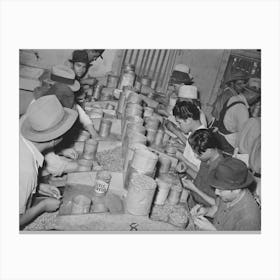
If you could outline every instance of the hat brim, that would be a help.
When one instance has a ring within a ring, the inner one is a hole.
[[[230,184],[226,182],[222,182],[219,180],[215,178],[215,169],[211,171],[209,175],[209,185],[217,189],[224,190],[232,190],[245,188],[249,186],[254,180],[253,176],[252,175],[248,170],[248,172],[246,180],[243,184]]]
[[[74,92],[78,91],[80,88],[80,84],[76,79],[73,85],[68,85],[70,89]]]
[[[22,124],[21,128],[21,132],[24,137],[29,140],[36,142],[45,142],[50,141],[59,137],[69,130],[73,125],[78,117],[78,113],[75,111],[71,109],[65,108],[63,108],[65,112],[63,119],[54,127],[48,130],[42,131],[37,131],[33,129],[27,117],[25,119]]]
[[[238,77],[234,77],[229,79],[224,83],[226,84],[230,82],[235,82],[233,81],[241,80],[245,81],[249,79],[248,78],[243,76],[236,76]]]
[[[89,67],[91,62],[89,61],[85,62],[85,61],[76,60],[68,59],[69,62],[73,63],[78,62],[85,63],[87,67]]]

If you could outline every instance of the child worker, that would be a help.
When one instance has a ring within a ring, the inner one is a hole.
[[[184,187],[190,190],[190,196],[189,203],[191,208],[196,204],[200,204],[206,207],[209,207],[215,204],[216,194],[215,196],[215,191],[209,184],[209,176],[210,172],[214,169],[223,158],[222,154],[218,148],[218,143],[214,135],[211,130],[205,129],[198,129],[191,134],[188,141],[195,155],[201,162],[196,178],[192,182],[192,180],[183,180]]]

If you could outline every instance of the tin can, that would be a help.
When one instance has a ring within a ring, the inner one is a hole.
[[[121,118],[121,115],[123,112],[125,104],[126,99],[126,95],[124,91],[122,91],[120,95],[119,102],[118,100],[117,112]]]
[[[102,101],[107,101],[111,100],[113,92],[112,88],[104,87],[103,86],[101,93],[101,95],[99,99]]]
[[[156,180],[157,182],[158,188],[155,200],[154,204],[155,203],[157,205],[163,205],[165,202],[168,196],[171,186],[170,182],[166,181],[165,181],[164,177],[160,177]]]
[[[134,85],[135,77],[135,73],[132,71],[124,71],[124,72],[121,76],[119,83],[118,88],[122,90],[124,88],[122,87],[128,86],[133,87]]]
[[[170,169],[172,163],[169,157],[168,157],[164,155],[160,155],[159,158],[159,167],[158,172],[161,173],[168,173]]]
[[[90,139],[85,142],[84,153],[83,157],[86,159],[90,159],[92,160],[96,158],[96,155],[98,147],[99,142],[92,139]]]
[[[93,94],[92,98],[97,101],[98,100],[99,100],[100,95],[103,88],[103,85],[101,84],[96,84],[96,86],[94,88]]]
[[[107,192],[108,191],[112,176],[110,172],[106,171],[101,171],[97,172],[96,178],[94,186],[94,190],[96,195],[99,196],[105,196],[105,195]]]
[[[135,65],[131,64],[127,64],[123,66],[123,71],[135,71]]]
[[[128,193],[125,201],[126,205],[126,208],[127,212],[133,215],[149,215],[154,195],[156,187],[156,181],[151,178],[145,175],[139,174],[134,174],[131,178],[130,182],[129,183]]]
[[[161,145],[164,133],[165,132],[161,129],[160,128],[157,132],[157,134],[156,134],[154,143],[156,146],[160,146]]]
[[[99,131],[99,135],[102,137],[108,137],[110,134],[111,127],[112,125],[112,121],[107,119],[102,119],[100,125]]]
[[[142,76],[141,83],[143,85],[149,87],[151,86],[151,79],[149,77],[145,76],[143,78]]]
[[[176,183],[178,184],[174,184],[171,186],[171,190],[169,194],[168,201],[171,205],[175,205],[179,203],[180,197],[182,191],[182,187],[181,187],[180,183]]]
[[[118,76],[109,74],[107,77],[107,87],[109,87],[116,88],[118,84],[119,78]]]

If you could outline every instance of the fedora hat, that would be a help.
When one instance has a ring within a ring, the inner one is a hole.
[[[70,108],[70,109],[73,108],[75,101],[75,96],[73,92],[67,85],[59,83],[56,83],[47,91],[45,95],[56,95],[56,96],[62,105],[63,107]]]
[[[70,129],[76,120],[78,115],[76,111],[67,108],[63,108],[56,96],[52,95],[47,95],[49,96],[44,96],[38,99],[29,106],[24,120],[21,127],[21,132],[24,137],[29,140],[36,142],[46,142],[58,138]]]
[[[224,82],[227,83],[239,80],[244,80],[244,81],[248,79],[248,78],[244,73],[240,72],[235,72],[237,73],[234,73]]]
[[[188,85],[184,85],[180,87],[178,93],[178,98],[184,98],[193,99],[197,99],[198,97],[197,87],[196,86]]]
[[[88,68],[89,64],[89,59],[88,54],[86,50],[75,50],[72,55],[72,59],[68,60],[73,63],[77,62],[81,62],[86,64]]]
[[[78,81],[76,80],[75,79],[75,75],[74,71],[70,68],[64,65],[55,65],[57,66],[53,66],[51,72],[51,80],[62,83],[68,85],[68,86],[71,90],[75,92],[79,90],[80,89],[80,85]]]
[[[210,172],[209,177],[209,184],[215,188],[225,190],[230,190],[241,189],[246,187],[251,184],[254,180],[245,163],[238,159],[234,158],[226,158],[219,162],[218,166]]]

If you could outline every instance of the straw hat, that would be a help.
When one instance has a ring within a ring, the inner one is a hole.
[[[197,87],[196,86],[188,85],[184,85],[179,88],[178,97],[179,98],[180,98],[197,99],[198,97]]]
[[[209,184],[215,188],[225,190],[232,190],[245,188],[251,184],[254,180],[245,163],[238,159],[229,157],[230,158],[226,158],[219,162],[218,166],[210,172],[209,177]]]
[[[189,74],[190,73],[190,69],[187,65],[183,64],[178,64],[174,67],[173,71],[177,71]]]
[[[70,68],[64,65],[55,65],[57,66],[53,66],[51,72],[51,80],[62,83],[68,85],[70,89],[74,92],[78,91],[80,89],[80,85],[78,81],[76,80],[75,79],[75,75],[74,71]]]
[[[48,95],[40,98],[31,104],[30,105],[26,113],[26,117],[22,123],[21,132],[24,137],[29,140],[36,142],[46,142],[58,138],[70,129],[76,120],[78,115],[76,111],[67,108],[63,108],[56,96],[52,95]]]

